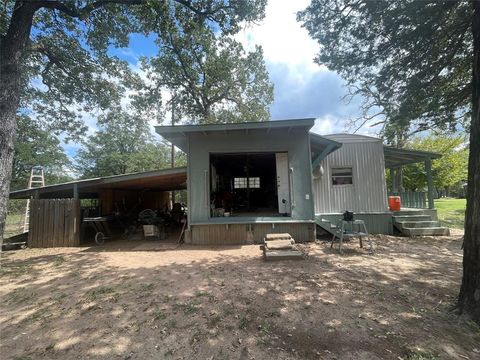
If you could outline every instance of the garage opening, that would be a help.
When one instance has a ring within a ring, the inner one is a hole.
[[[290,212],[290,189],[288,163],[288,156],[287,152],[277,153],[226,153],[210,155],[210,198],[211,216],[215,217],[236,216],[234,217],[249,216],[267,217],[272,216],[288,216]]]

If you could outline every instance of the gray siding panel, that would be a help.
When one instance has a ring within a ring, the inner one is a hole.
[[[372,213],[368,214],[356,214],[354,219],[364,220],[367,228],[368,232],[372,234],[393,234],[393,226],[392,213],[379,213],[375,214]],[[317,217],[319,220],[324,219],[329,221],[333,224],[336,224],[337,221],[342,218],[343,214],[324,214]]]
[[[385,178],[385,171],[383,145],[381,141],[370,141],[343,143],[341,148],[328,155],[322,162],[324,173],[322,177],[314,180],[314,190],[315,210],[316,214],[338,213],[348,210],[352,210],[357,213],[361,213],[382,212],[387,211],[387,194]],[[336,186],[332,185],[331,169],[335,167],[352,167],[353,175],[353,185],[346,185]]]
[[[291,220],[314,220],[314,209],[312,191],[310,146],[307,130],[293,129],[289,132],[272,130],[271,132],[257,133],[235,132],[207,134],[191,134],[188,139],[189,149],[188,163],[189,221],[191,225],[210,221],[209,188],[209,170],[210,166],[209,159],[210,153],[245,152],[288,152],[289,167],[293,169],[292,180],[293,188],[291,192],[295,204],[292,208]]]

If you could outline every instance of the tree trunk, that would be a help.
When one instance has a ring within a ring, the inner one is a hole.
[[[16,2],[7,33],[0,40],[0,243],[3,243],[3,238],[7,209],[14,152],[14,142],[16,130],[16,115],[19,105],[22,78],[20,66],[22,58],[25,56],[25,50],[28,44],[33,16],[36,9],[30,5],[17,0]]]
[[[470,147],[468,171],[467,205],[465,221],[464,252],[463,265],[463,277],[458,302],[458,307],[461,313],[469,314],[474,320],[480,323],[480,140],[480,31],[480,1],[472,1],[474,9],[472,28],[474,43],[473,72],[472,81],[472,117],[470,135]]]

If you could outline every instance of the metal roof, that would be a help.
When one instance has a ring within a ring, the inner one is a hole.
[[[358,134],[338,133],[334,134],[330,134],[324,136],[330,139],[335,140],[342,143],[347,143],[368,142],[380,142],[384,141],[382,139],[370,136]]]
[[[23,199],[32,197],[37,193],[43,198],[71,198],[75,187],[77,188],[80,198],[84,198],[95,197],[99,190],[107,188],[122,189],[136,189],[134,190],[144,189],[162,191],[177,190],[186,189],[187,172],[186,167],[180,167],[144,172],[134,173],[95,178],[81,180],[35,188],[18,190],[10,192],[10,199]]]
[[[285,130],[290,131],[296,128],[305,128],[309,130],[314,124],[315,118],[305,118],[301,119],[276,120],[261,122],[247,122],[239,123],[217,124],[191,125],[165,126],[156,126],[155,128],[156,132],[182,150],[186,152],[188,151],[187,144],[187,135],[197,133],[206,135],[213,132],[222,132],[227,133],[240,131],[245,133],[262,131],[267,134],[276,130]]]
[[[310,138],[310,144],[311,150],[314,154],[316,153],[320,153],[326,149],[328,148],[327,152],[323,155],[325,156],[341,147],[343,145],[339,142],[333,140],[321,135],[315,133],[309,132]]]
[[[438,153],[431,152],[418,150],[406,149],[395,148],[395,147],[384,146],[385,167],[388,168],[401,166],[424,161],[427,159],[436,159],[441,157],[442,155]]]

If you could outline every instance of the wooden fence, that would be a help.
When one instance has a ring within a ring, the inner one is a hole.
[[[29,232],[27,245],[30,247],[42,248],[55,247],[71,247],[80,245],[80,201],[73,199],[45,199],[35,200],[31,200],[29,226]]]

